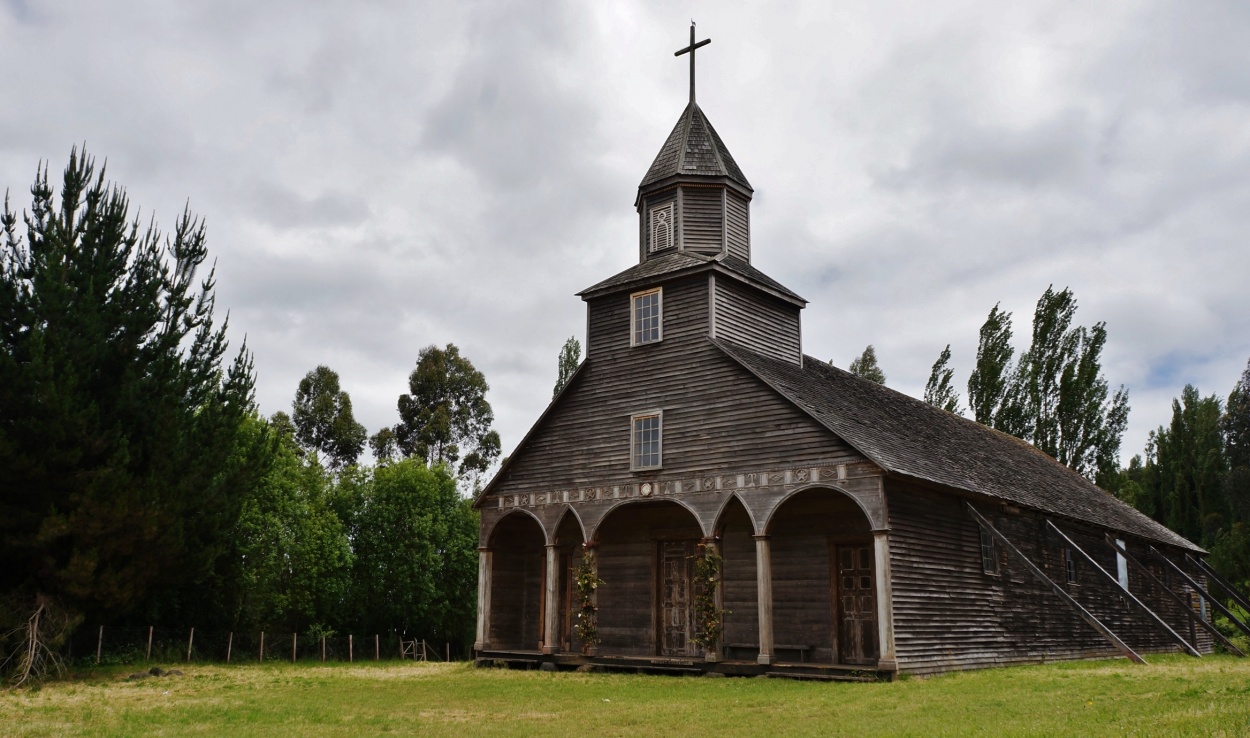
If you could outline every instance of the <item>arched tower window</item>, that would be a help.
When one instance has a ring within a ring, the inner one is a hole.
[[[670,202],[650,209],[650,234],[649,251],[654,252],[669,248],[674,245],[673,232],[674,204]]]

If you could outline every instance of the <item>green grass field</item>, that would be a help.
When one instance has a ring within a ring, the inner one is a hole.
[[[310,736],[368,734],[579,736],[898,735],[1250,735],[1250,661],[1218,656],[1200,659],[1155,656],[1144,668],[1120,660],[989,670],[878,684],[804,682],[761,678],[714,678],[530,672],[472,668],[465,664],[416,664],[180,666],[186,675],[131,682],[124,678],[137,667],[116,667],[83,672],[35,690],[0,693],[0,733],[5,736],[256,735]]]

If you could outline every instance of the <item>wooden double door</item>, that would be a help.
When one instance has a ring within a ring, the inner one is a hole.
[[[837,662],[849,664],[875,664],[878,659],[877,599],[873,547],[870,543],[839,543],[830,545],[831,561],[831,600],[835,630],[833,637]]]
[[[697,656],[697,647],[693,640],[694,630],[694,598],[693,565],[698,542],[694,540],[661,540],[656,543],[656,642],[658,655],[672,657]]]

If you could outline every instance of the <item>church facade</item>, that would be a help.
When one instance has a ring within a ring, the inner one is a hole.
[[[690,101],[638,188],[638,264],[579,293],[587,308],[586,359],[477,500],[481,515],[477,652],[479,661],[564,669],[590,663],[605,668],[836,678],[890,678],[897,674],[1164,651],[1211,652],[1214,634],[1204,598],[1203,550],[1137,512],[1028,444],[803,355],[800,317],[807,301],[752,266],[752,187],[692,95]],[[602,582],[591,592],[576,585],[579,571]],[[593,624],[596,637],[583,644],[578,625]]]

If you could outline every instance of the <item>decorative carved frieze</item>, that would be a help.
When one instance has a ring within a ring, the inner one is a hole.
[[[859,477],[879,476],[880,472],[875,466],[868,464],[831,464],[784,468],[728,474],[680,476],[676,478],[583,487],[575,489],[550,490],[544,493],[523,493],[497,496],[498,507],[533,506],[591,501],[657,497],[698,493],[722,492],[729,493],[739,489],[787,488],[817,482],[837,482]]]

